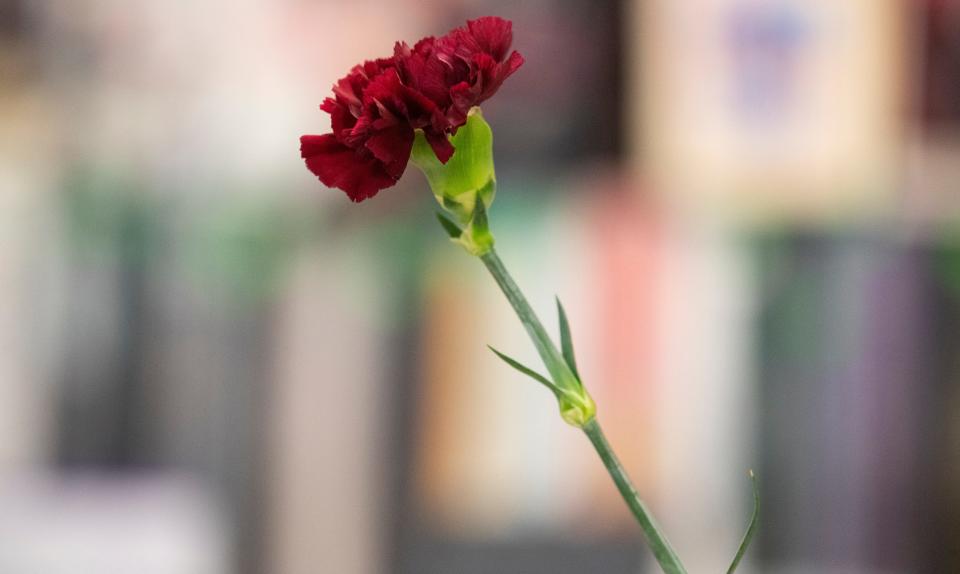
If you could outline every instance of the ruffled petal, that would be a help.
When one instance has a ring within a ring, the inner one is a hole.
[[[349,108],[337,100],[330,98],[326,98],[320,107],[322,111],[329,113],[331,117],[331,126],[334,134],[341,134],[342,132],[351,130],[357,124],[357,118],[351,113]]]
[[[398,124],[388,129],[382,130],[375,133],[367,139],[365,146],[373,155],[376,159],[383,163],[388,174],[397,179],[403,174],[409,159],[414,139],[414,131],[409,125]]]
[[[316,175],[325,186],[338,188],[344,191],[352,201],[359,202],[374,196],[381,190],[396,184],[396,179],[389,174],[382,163],[375,156],[364,157],[353,149],[339,142],[333,134],[301,136],[301,155],[310,171]]]
[[[380,118],[389,119],[393,121],[406,121],[415,129],[429,123],[437,105],[422,93],[403,84],[397,72],[391,71],[378,76],[367,88],[365,95],[365,106],[369,113],[373,113]],[[371,108],[372,103],[376,108]]]
[[[525,61],[522,55],[518,52],[514,50],[510,55],[506,62],[503,65],[503,74],[502,78],[505,79],[511,75],[521,67]]]
[[[467,29],[472,40],[480,51],[487,53],[498,62],[503,61],[512,42],[512,22],[498,17],[483,17],[478,19],[467,21]]]
[[[446,103],[447,93],[447,84],[446,77],[448,68],[437,56],[434,39],[430,37],[419,41],[413,49],[400,41],[395,46],[395,57],[404,84],[428,98],[437,105],[442,106]]]

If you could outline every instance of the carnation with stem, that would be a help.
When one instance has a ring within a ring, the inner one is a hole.
[[[603,432],[597,417],[597,407],[578,373],[569,323],[560,300],[557,305],[560,334],[559,347],[548,335],[545,328],[497,254],[488,215],[496,193],[491,130],[478,105],[495,94],[504,81],[524,63],[519,53],[511,50],[512,24],[496,16],[473,20],[439,38],[425,37],[412,47],[399,41],[392,56],[359,64],[333,87],[334,97],[325,99],[320,108],[331,115],[332,133],[301,136],[301,154],[308,168],[327,186],[341,189],[355,203],[368,199],[397,182],[410,161],[423,172],[441,209],[437,218],[452,241],[483,262],[524,326],[547,371],[546,376],[491,347],[492,351],[506,363],[541,384],[555,396],[563,421],[585,432],[639,526],[658,564],[666,574],[686,574],[684,566],[632,483]],[[727,574],[736,570],[751,539],[757,523],[759,500],[754,482],[754,512],[749,526]]]

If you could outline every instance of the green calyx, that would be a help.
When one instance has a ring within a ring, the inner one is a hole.
[[[479,108],[472,108],[465,123],[450,140],[455,149],[453,156],[444,164],[440,162],[421,131],[417,130],[410,159],[425,175],[435,197],[445,212],[452,216],[457,228],[462,228],[459,234],[450,233],[451,239],[476,256],[482,256],[493,248],[494,240],[488,225],[486,213],[493,201],[496,190],[496,184],[492,146],[492,130],[483,117]]]

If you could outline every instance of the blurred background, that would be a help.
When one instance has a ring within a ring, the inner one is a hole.
[[[490,355],[486,342],[533,365],[536,353],[482,266],[443,239],[423,176],[411,169],[399,185],[358,206],[316,181],[299,159],[298,136],[329,131],[329,118],[316,107],[354,63],[391,53],[393,42],[440,34],[470,18],[494,13],[511,19],[526,64],[483,109],[494,128],[500,190],[491,216],[501,255],[549,327],[555,328],[554,294],[568,306],[581,369],[607,432],[692,573],[722,571],[731,559],[750,512],[749,468],[758,472],[764,505],[761,529],[744,573],[957,573],[960,560],[960,4],[953,0],[350,0],[0,0],[0,573],[258,574],[656,573],[629,515],[584,436],[561,422],[553,398]]]

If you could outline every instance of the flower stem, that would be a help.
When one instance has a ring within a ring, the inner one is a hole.
[[[598,453],[611,477],[614,481],[624,500],[639,524],[649,545],[662,569],[667,574],[687,574],[678,557],[658,525],[637,492],[625,470],[609,444],[595,417],[585,425],[583,429]]]
[[[687,574],[676,554],[636,491],[623,467],[607,441],[597,420],[592,415],[580,426],[592,443],[621,494],[640,526],[648,544],[665,574]],[[537,349],[543,362],[558,386],[566,384],[571,378],[578,387],[580,383],[553,342],[547,334],[541,322],[495,252],[492,248],[480,257],[514,309]]]
[[[507,298],[534,344],[542,360],[557,384],[561,384],[563,379],[573,374],[561,371],[566,364],[560,353],[546,332],[541,322],[503,264],[495,250],[491,248],[488,252],[479,256]]]

